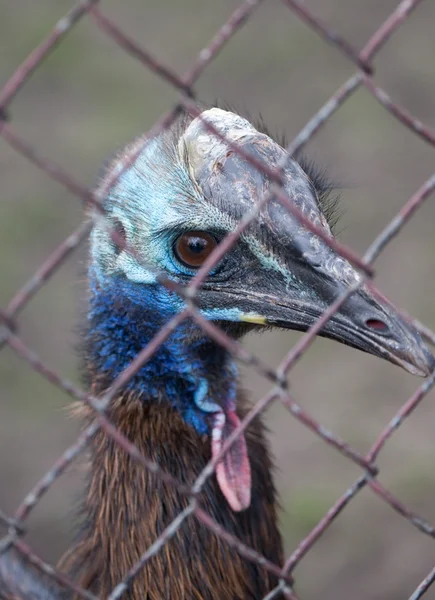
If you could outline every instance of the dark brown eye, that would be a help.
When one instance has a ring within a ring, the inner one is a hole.
[[[205,261],[217,245],[216,239],[211,235],[205,232],[199,231],[192,231],[181,234],[177,239],[174,246],[174,251],[177,259],[185,265],[191,268],[199,268]]]
[[[116,249],[116,253],[119,254],[124,248],[126,244],[126,233],[125,229],[123,225],[120,220],[115,220],[111,226],[112,231],[115,235],[113,240],[112,238],[113,245],[114,244]]]

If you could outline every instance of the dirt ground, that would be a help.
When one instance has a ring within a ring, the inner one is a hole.
[[[11,116],[19,132],[85,183],[90,185],[102,159],[140,132],[147,131],[177,97],[176,92],[107,39],[90,19],[84,19],[30,80],[11,106]],[[295,135],[354,69],[334,48],[326,45],[279,1],[264,1],[251,22],[232,40],[201,78],[197,88],[202,101],[227,101],[254,115],[260,113],[273,131]],[[330,121],[307,147],[307,153],[330,173],[341,189],[343,216],[339,224],[340,238],[361,253],[433,170],[435,151],[399,123],[362,89]],[[361,492],[296,569],[299,596],[304,600],[405,600],[435,564],[435,545],[368,490]],[[295,399],[325,426],[364,453],[420,381],[389,364],[326,340],[318,340],[291,374],[290,381]],[[0,508],[11,515],[25,494],[75,437],[79,426],[67,413],[69,400],[5,349],[0,355]],[[52,249],[81,221],[83,214],[80,202],[18,155],[0,138],[0,300],[3,307]],[[299,424],[279,405],[267,412],[283,509],[282,528],[289,553],[360,473],[357,468]],[[239,2],[231,0],[105,1],[102,6],[127,32],[172,68],[183,71]],[[22,314],[20,334],[47,363],[77,382],[76,328],[84,292],[85,250],[80,250],[68,261]],[[434,3],[426,0],[392,38],[376,59],[376,79],[397,101],[431,127],[435,127]],[[433,195],[376,263],[376,283],[384,294],[434,329],[435,325],[435,206]],[[435,524],[435,395],[433,391],[391,440],[379,458],[380,481],[418,513]],[[0,82],[4,81],[71,4],[66,0],[14,0],[3,7],[0,22]],[[48,492],[29,519],[28,541],[46,560],[55,562],[70,542],[74,528],[71,514],[81,496],[82,478],[80,467],[74,467]],[[359,48],[394,8],[396,0],[308,0],[305,4]],[[299,337],[289,332],[247,338],[247,347],[275,366]],[[268,383],[250,370],[245,372],[244,383],[255,399],[268,390]],[[424,598],[435,598],[435,587]]]

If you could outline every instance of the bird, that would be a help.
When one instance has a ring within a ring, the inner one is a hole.
[[[273,191],[274,182],[269,170],[281,167],[281,187],[308,220],[332,238],[336,209],[327,180],[304,158],[289,156],[283,144],[264,127],[232,111],[215,106],[204,108],[198,116],[182,115],[172,126],[150,139],[141,135],[115,155],[102,173],[95,193],[105,190],[103,199],[106,221],[95,217],[90,240],[87,307],[82,346],[84,376],[89,393],[99,398],[167,322],[186,307],[186,299],[162,283],[159,273],[180,285],[187,286],[213,251],[267,192],[272,194],[235,244],[210,271],[194,297],[199,313],[237,341],[249,332],[275,328],[306,331],[347,288],[360,283],[319,334],[392,362],[416,375],[427,376],[434,368],[434,359],[418,333],[389,302],[372,293],[357,270],[322,239],[302,225]],[[109,419],[146,457],[187,486],[191,486],[252,406],[241,384],[237,363],[229,351],[208,336],[191,316],[182,322],[112,399],[106,412]],[[100,427],[91,442],[81,521],[74,543],[59,564],[62,571],[102,599],[107,597],[157,538],[188,505],[189,497],[135,461]],[[122,597],[131,600],[260,600],[278,584],[278,579],[260,564],[248,561],[190,514],[157,553],[138,571]],[[283,565],[283,543],[278,523],[279,503],[274,480],[274,465],[262,416],[257,416],[219,462],[197,499],[202,509],[231,534],[275,564]],[[82,403],[77,410],[86,426],[96,418],[90,407]],[[246,154],[270,169],[265,173],[250,162]],[[117,232],[117,243],[110,234],[110,228]],[[106,189],[115,174],[119,178]],[[135,159],[123,170],[130,156]]]

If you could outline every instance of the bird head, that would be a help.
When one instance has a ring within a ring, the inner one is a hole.
[[[132,285],[121,288],[140,304],[141,290],[152,291],[161,314],[167,317],[182,309],[184,300],[157,283],[156,272],[162,272],[180,283],[188,283],[217,245],[255,205],[272,184],[270,179],[207,128],[200,118],[181,123],[151,140],[108,192],[105,202],[110,224],[135,252],[117,249],[106,229],[97,225],[93,230],[91,249],[94,271],[101,283],[116,278]],[[254,221],[245,229],[238,242],[209,274],[197,295],[198,306],[206,318],[218,322],[236,337],[251,327],[273,326],[306,331],[339,295],[360,280],[360,275],[349,263],[292,216],[280,200],[274,197],[262,208]],[[320,334],[387,360],[417,375],[427,376],[435,366],[434,359],[415,329],[401,317],[389,303],[376,297],[365,285],[361,285],[324,326]],[[258,161],[273,169],[284,159],[286,163],[282,178],[283,189],[289,198],[313,224],[332,236],[315,184],[297,162],[276,142],[238,115],[216,108],[203,111],[202,117]],[[122,170],[123,161],[144,143],[139,138],[112,162],[108,175]]]
[[[106,228],[97,220],[91,236],[91,270],[94,289],[103,290],[109,286],[113,292],[103,310],[122,304],[123,323],[127,320],[135,336],[152,321],[155,331],[184,307],[184,300],[159,282],[155,273],[162,273],[180,284],[187,284],[226,235],[234,230],[245,215],[251,211],[273,184],[269,176],[259,170],[206,127],[200,118],[182,120],[144,145],[144,139],[138,139],[113,160],[102,182],[102,190],[115,173],[121,175],[105,194],[104,201],[109,223],[126,242],[127,248],[117,247]],[[359,273],[324,241],[304,227],[275,194],[259,211],[254,221],[245,228],[238,241],[209,273],[197,293],[195,300],[204,317],[220,324],[231,336],[238,337],[251,328],[272,326],[306,331],[349,286],[361,283],[323,327],[320,334],[387,360],[417,375],[427,376],[435,366],[434,359],[417,332],[388,302],[375,295],[361,281]],[[219,454],[225,440],[238,424],[235,385],[228,387],[228,380],[235,382],[234,363],[222,361],[204,345],[198,367],[198,356],[189,355],[189,345],[196,348],[208,337],[190,320],[173,348],[149,375],[149,379],[158,383],[164,371],[177,372],[177,384],[171,383],[172,403],[198,432],[210,434],[213,455]],[[332,236],[318,185],[278,143],[236,114],[214,108],[202,112],[202,117],[257,161],[274,170],[285,161],[281,182],[284,192],[306,217],[328,236]],[[215,469],[222,493],[235,511],[249,507],[251,490],[250,469],[244,436],[240,436]],[[116,357],[110,356],[113,347],[99,346],[98,353],[111,365],[124,360],[134,345],[126,341],[118,316],[107,325],[118,346],[124,345]],[[180,392],[179,381],[183,379],[195,385]],[[135,159],[125,171],[121,166],[134,154]]]

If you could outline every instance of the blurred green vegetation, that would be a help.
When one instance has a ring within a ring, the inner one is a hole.
[[[296,545],[299,540],[306,536],[326,513],[335,500],[334,493],[330,490],[322,488],[309,487],[305,488],[299,487],[289,497],[286,506],[286,510],[283,514],[282,527],[289,532],[291,542]]]

